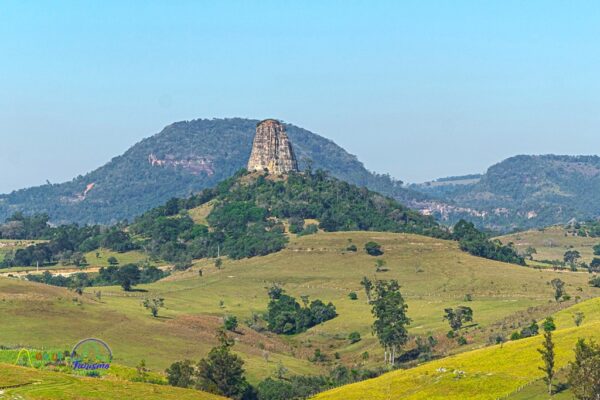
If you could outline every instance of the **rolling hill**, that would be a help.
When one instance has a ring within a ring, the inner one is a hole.
[[[143,358],[152,370],[160,373],[173,362],[187,358],[198,361],[217,343],[214,333],[221,325],[225,315],[235,315],[241,323],[234,350],[244,358],[249,379],[253,384],[274,374],[280,362],[294,375],[326,374],[337,364],[375,368],[381,366],[382,349],[371,333],[372,316],[359,281],[365,276],[375,279],[396,279],[402,283],[402,292],[409,306],[408,313],[413,320],[410,330],[411,335],[438,337],[440,354],[460,352],[487,344],[490,336],[500,334],[504,336],[573,302],[557,304],[552,301],[552,289],[547,282],[557,277],[565,281],[567,292],[585,299],[597,294],[597,289],[587,286],[588,274],[536,270],[474,257],[460,250],[457,243],[413,234],[370,232],[320,232],[306,236],[290,236],[290,242],[284,250],[267,256],[236,260],[224,259],[222,268],[215,268],[214,259],[196,260],[192,268],[152,284],[138,285],[138,292],[124,293],[120,287],[87,288],[79,300],[74,292],[61,288],[0,277],[0,321],[11,321],[0,330],[0,344],[7,346],[49,347],[60,348],[71,345],[83,337],[98,337],[110,343],[117,363],[134,366]],[[276,282],[297,299],[302,295],[334,303],[339,316],[300,334],[289,336],[256,331],[248,327],[255,315],[263,315],[268,304],[267,287]],[[462,347],[444,337],[449,327],[442,317],[445,308],[466,304],[465,294],[470,294],[476,325],[464,332],[470,344]],[[375,259],[362,250],[366,242],[374,240],[382,245],[387,271],[376,272]],[[147,296],[164,297],[166,306],[155,319],[139,304]],[[317,347],[326,355],[327,361],[316,363],[310,359]],[[351,344],[347,338],[354,331],[361,333],[362,341]],[[360,251],[346,251],[349,243],[355,244]],[[358,294],[358,300],[351,300],[348,295],[353,291]],[[366,351],[369,359],[362,358]]]
[[[143,140],[98,169],[65,183],[51,184],[20,190],[0,196],[0,222],[17,211],[23,211],[29,214],[46,212],[54,223],[113,223],[126,219],[131,219],[145,211],[164,203],[172,197],[185,197],[204,188],[211,187],[245,167],[251,150],[257,120],[233,118],[229,119],[202,119],[172,123],[159,133]],[[333,142],[307,130],[287,123],[286,127],[302,169],[311,160],[312,169],[325,169],[334,176],[359,186],[364,186],[407,203],[427,197],[402,187],[401,183],[385,175],[378,175],[368,171],[356,157],[349,154]]]
[[[78,377],[58,372],[42,371],[34,369],[0,363],[0,399],[21,399],[68,400],[95,399],[99,398],[119,400],[125,398],[135,400],[158,399],[189,400],[225,400],[224,397],[214,395],[194,390],[171,387],[171,386],[132,382],[118,379],[102,379]]]
[[[543,364],[537,349],[541,348],[542,336],[535,336],[529,338],[475,350],[427,363],[412,369],[395,371],[371,380],[345,386],[317,395],[314,400],[356,400],[371,399],[378,400],[397,398],[414,400],[419,399],[466,399],[483,400],[506,399],[548,399],[547,387],[538,384],[544,373],[537,368]],[[557,370],[565,369],[569,361],[574,361],[573,349],[578,338],[600,340],[600,299],[593,299],[559,312],[554,316],[558,329],[554,334]],[[575,326],[572,317],[575,312],[584,312],[587,321],[579,327]],[[564,392],[555,398],[568,399],[574,398],[568,392]]]
[[[489,229],[506,232],[516,229],[536,228],[557,224],[566,223],[572,219],[583,220],[600,218],[600,156],[522,155],[510,158],[490,167],[482,176],[473,175],[451,179],[443,179],[429,183],[409,186],[413,189],[440,199],[441,205],[434,202],[422,209],[444,221],[453,222],[461,218],[465,218]]]

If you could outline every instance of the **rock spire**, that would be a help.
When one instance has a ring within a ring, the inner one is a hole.
[[[248,164],[248,171],[260,171],[267,170],[270,174],[281,175],[286,174],[292,171],[298,171],[298,164],[290,141],[285,131],[285,127],[279,121],[272,119],[268,119],[260,122],[257,126],[252,150]]]

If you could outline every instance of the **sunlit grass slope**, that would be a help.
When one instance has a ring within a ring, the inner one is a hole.
[[[0,399],[55,399],[59,400],[106,399],[112,399],[119,400],[124,399],[137,400],[155,399],[198,400],[216,400],[225,398],[194,390],[176,388],[172,386],[137,383],[115,379],[81,378],[57,372],[43,371],[30,368],[20,367],[7,364],[0,364]]]
[[[431,362],[409,370],[392,372],[375,379],[338,388],[318,395],[315,399],[331,400],[338,399],[350,400],[357,399],[494,399],[513,394],[521,387],[543,377],[543,373],[538,369],[542,364],[538,350],[541,345],[543,336],[539,335],[535,337],[468,352]],[[554,334],[557,369],[564,368],[573,358],[573,347],[579,338],[600,338],[600,299],[593,299],[557,313],[556,318],[558,329]],[[572,316],[577,310],[586,313],[586,323],[579,327],[574,326]]]
[[[500,237],[498,238],[505,244],[513,242],[519,252],[523,252],[529,247],[534,247],[538,253],[533,255],[533,260],[563,260],[564,253],[569,250],[576,250],[580,252],[582,256],[582,261],[589,263],[593,258],[593,246],[600,244],[600,238],[595,238],[572,236],[563,226],[554,226],[546,228],[530,230]]]
[[[586,298],[594,295],[594,290],[587,285],[588,275],[565,272],[540,271],[474,257],[459,250],[457,243],[415,235],[371,232],[344,232],[292,237],[287,250],[267,256],[235,261],[225,259],[222,270],[215,269],[214,260],[198,260],[191,270],[139,288],[148,292],[125,293],[118,287],[88,288],[81,302],[73,301],[76,295],[64,289],[0,278],[0,344],[8,346],[25,345],[36,348],[47,347],[68,348],[82,338],[98,337],[110,343],[118,363],[134,366],[143,358],[154,371],[162,371],[175,361],[187,358],[198,361],[217,343],[213,333],[221,326],[223,315],[237,315],[241,326],[235,349],[244,359],[250,380],[255,382],[273,374],[281,361],[293,375],[327,373],[331,366],[308,361],[318,347],[332,360],[338,352],[342,362],[348,365],[363,363],[370,367],[379,366],[382,353],[378,342],[371,334],[372,316],[359,282],[364,275],[374,279],[398,279],[408,305],[408,313],[413,322],[410,327],[410,334],[426,335],[432,333],[443,336],[449,327],[442,317],[444,308],[464,304],[464,296],[471,293],[473,300],[467,304],[474,309],[475,323],[486,326],[533,306],[548,305],[553,295],[548,281],[556,277],[565,280],[568,293]],[[304,294],[335,303],[339,316],[300,335],[288,337],[256,332],[246,327],[243,322],[255,312],[261,314],[266,311],[268,300],[266,288],[276,281],[288,292],[297,297]],[[364,244],[372,239],[382,244],[387,271],[375,273],[375,259],[364,252]],[[144,296],[161,296],[166,306],[155,320],[140,304]],[[364,339],[351,345],[347,336],[357,330]],[[358,247],[357,253],[345,251],[350,241]],[[359,299],[353,302],[347,296],[352,290],[358,293]],[[370,357],[365,363],[360,355],[369,351]],[[99,290],[102,294],[100,300],[93,295]]]

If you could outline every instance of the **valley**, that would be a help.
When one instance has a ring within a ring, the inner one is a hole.
[[[324,373],[337,362],[349,365],[379,366],[383,353],[370,331],[372,317],[359,281],[365,276],[375,279],[398,279],[408,305],[408,314],[413,320],[408,332],[415,336],[436,336],[443,352],[455,353],[479,347],[487,343],[494,323],[507,319],[514,319],[510,324],[494,328],[495,333],[503,330],[506,335],[535,319],[541,319],[554,309],[550,280],[557,277],[565,281],[567,292],[585,299],[596,295],[596,289],[588,287],[586,275],[566,272],[539,271],[471,256],[459,250],[456,243],[414,235],[386,233],[349,232],[321,233],[292,239],[285,250],[271,255],[241,260],[225,259],[221,269],[217,269],[211,259],[197,260],[189,271],[174,273],[160,282],[136,286],[138,291],[127,293],[116,287],[87,288],[80,299],[68,290],[5,278],[0,281],[0,319],[11,322],[0,331],[0,343],[6,346],[26,345],[33,348],[45,346],[67,347],[82,336],[99,336],[110,343],[115,354],[115,361],[132,367],[143,358],[155,372],[161,372],[173,362],[184,358],[199,359],[216,343],[215,334],[225,315],[234,315],[241,321],[250,320],[253,313],[264,314],[268,302],[267,287],[279,282],[285,290],[296,297],[306,295],[335,303],[339,316],[302,334],[287,337],[255,332],[243,325],[239,334],[234,334],[236,341],[235,351],[243,354],[250,380],[256,382],[273,374],[280,362],[293,374]],[[473,307],[475,324],[464,332],[469,342],[465,347],[458,347],[444,337],[449,327],[442,317],[444,308],[462,305]],[[355,253],[344,250],[351,242],[361,248],[372,239],[382,244],[387,271],[375,273],[375,258],[361,251]],[[152,318],[140,305],[141,298],[157,295],[166,300],[158,318]],[[316,364],[308,360],[316,348],[322,349],[329,361]],[[346,338],[353,331],[361,333],[362,341],[351,345]],[[348,294],[355,291],[359,300],[350,300]],[[366,351],[370,354],[367,361],[361,357]],[[101,290],[101,301],[93,294]],[[466,294],[471,295],[472,301],[464,301]],[[519,312],[527,312],[515,319]]]

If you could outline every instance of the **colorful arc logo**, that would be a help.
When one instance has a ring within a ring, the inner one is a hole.
[[[105,369],[109,368],[113,356],[110,347],[102,340],[94,338],[89,338],[81,341],[75,345],[71,353],[71,364],[74,369],[92,370]]]

